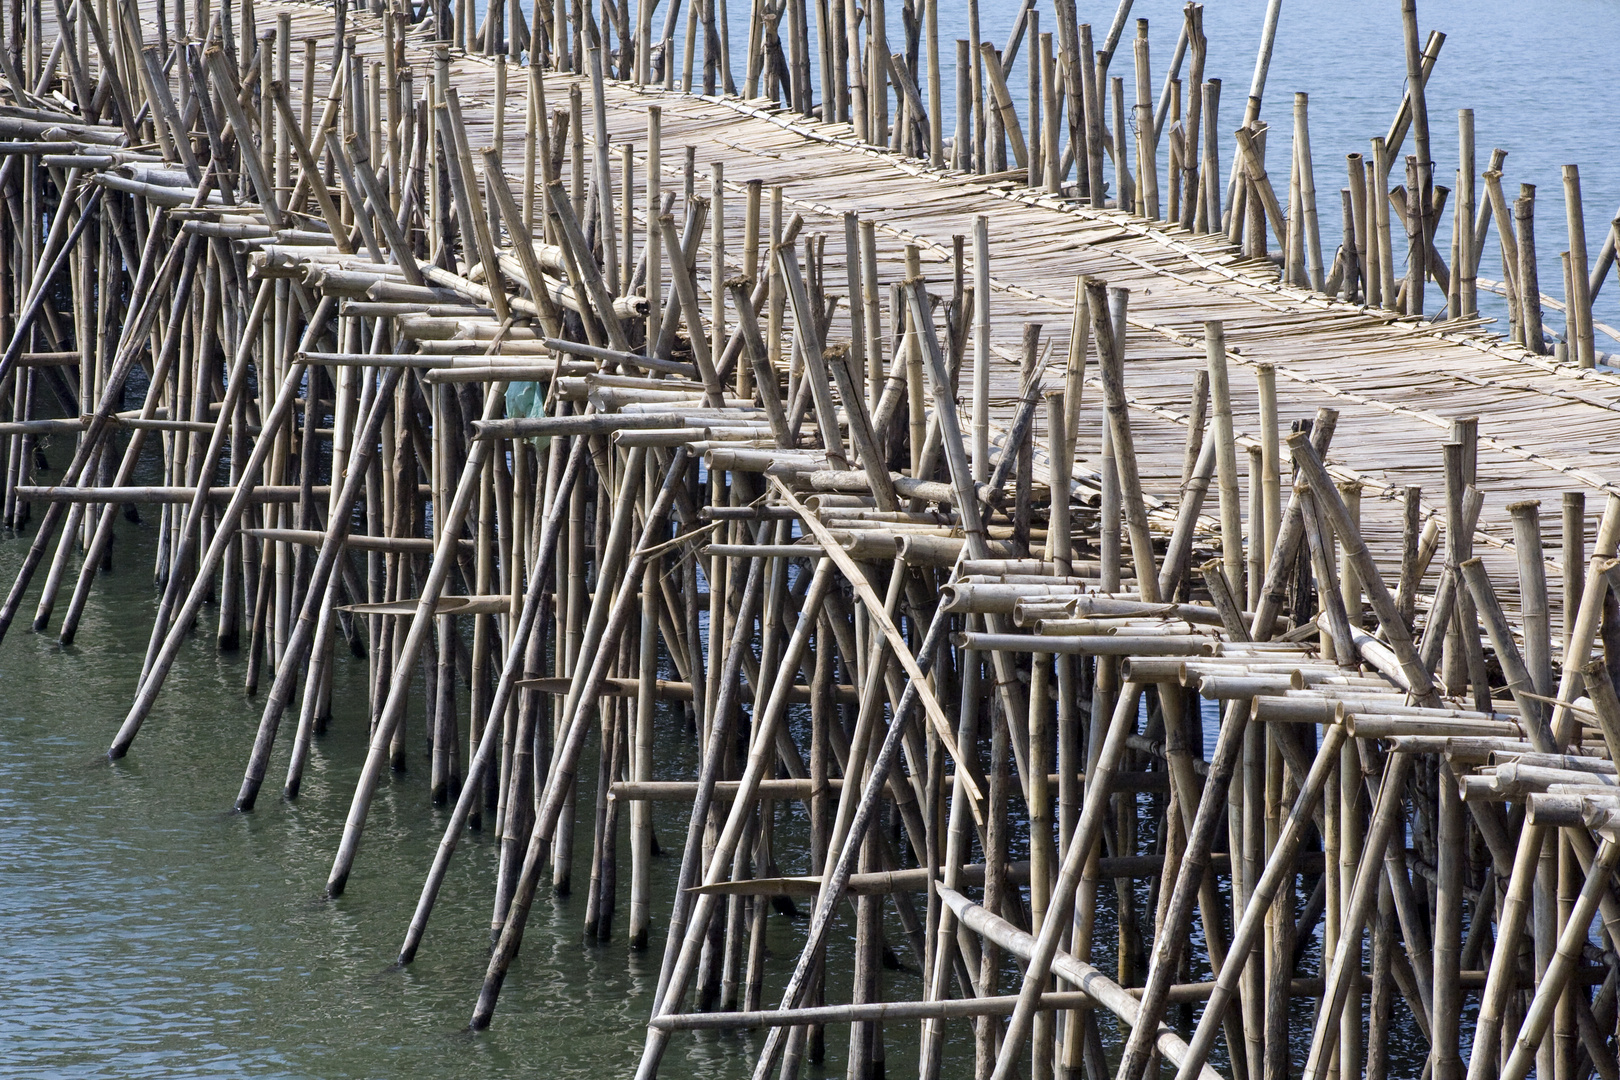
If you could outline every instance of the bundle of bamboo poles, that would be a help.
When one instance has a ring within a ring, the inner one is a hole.
[[[614,166],[601,103],[607,76],[674,79],[674,15],[655,49],[645,4],[632,37],[624,4],[598,27],[588,6],[491,7],[477,28],[463,6],[336,8],[330,51],[306,37],[299,78],[290,5],[260,34],[255,8],[76,3],[13,12],[4,79],[0,394],[9,395],[6,521],[33,537],[0,616],[1,635],[32,600],[34,630],[73,640],[123,515],[155,517],[157,606],[141,676],[109,755],[128,754],[206,609],[220,650],[245,650],[244,679],[261,717],[235,805],[254,809],[295,704],[282,793],[292,799],[325,724],[359,722],[330,691],[344,643],[369,672],[369,742],[327,888],[345,891],[379,784],[426,744],[432,800],[455,805],[399,955],[414,958],[459,840],[473,827],[499,836],[490,961],[471,1023],[488,1025],[544,876],[566,893],[584,818],[591,832],[585,935],[612,939],[622,832],[630,834],[628,946],[652,948],[653,802],[691,805],[640,1076],[651,1079],[677,1031],[766,1028],[755,1075],[793,1077],[826,1052],[826,1025],[849,1024],[847,1074],[879,1076],[898,1023],[913,1021],[923,1080],[968,1069],[947,1058],[947,1029],[971,1029],[975,1077],[1139,1077],[1167,1062],[1183,1076],[1286,1076],[1311,1031],[1306,1076],[1389,1075],[1392,1026],[1410,1017],[1435,1077],[1615,1075],[1620,706],[1614,690],[1620,496],[1610,496],[1588,561],[1585,504],[1565,497],[1562,639],[1555,643],[1538,506],[1514,505],[1516,626],[1472,547],[1480,506],[1472,422],[1453,426],[1437,514],[1412,487],[1393,589],[1359,531],[1359,488],[1326,464],[1337,417],[1329,408],[1284,429],[1271,368],[1259,368],[1260,437],[1235,433],[1222,325],[1206,326],[1207,369],[1191,388],[1179,496],[1163,503],[1145,489],[1126,387],[1126,290],[1082,278],[1058,363],[1029,327],[1010,419],[990,423],[991,308],[984,254],[931,283],[911,247],[900,283],[878,281],[873,222],[846,218],[843,268],[774,187],[735,186],[686,155],[683,189],[666,192],[659,109]],[[1091,66],[1091,33],[1060,3],[1058,53],[1028,4],[1020,17],[1039,58],[1044,121],[1023,141],[1003,83],[1012,56],[975,41],[953,161],[983,171],[1002,145],[1044,146],[1042,184],[1101,202],[1104,153],[1130,158],[1117,77],[1110,143],[1100,94],[1128,3]],[[915,45],[893,56],[827,5],[822,68],[867,71],[823,106],[880,142],[894,87],[899,148],[942,161],[936,69],[918,100]],[[1263,254],[1268,223],[1284,239],[1288,282],[1322,279],[1305,142],[1299,138],[1286,216],[1266,181],[1256,89],[1225,202],[1231,235]],[[1333,263],[1338,291],[1421,306],[1437,257],[1393,285],[1386,162],[1409,129],[1427,157],[1420,77],[1350,206],[1363,216]],[[1182,116],[1172,73],[1170,217],[1191,228],[1222,228],[1213,107],[1196,4],[1183,36],[1197,93]],[[451,45],[494,54],[498,102],[517,59],[530,95],[522,159],[473,143],[449,64]],[[749,77],[811,109],[805,3],[758,8]],[[1114,173],[1126,207],[1156,218],[1159,124],[1139,35],[1136,169]],[[684,87],[702,25],[706,75],[732,87],[713,0],[688,7]],[[671,711],[690,719],[696,774],[656,776],[655,725]],[[790,967],[768,972],[767,920],[808,902]],[[914,1000],[885,1000],[884,950],[907,951],[922,980]],[[1528,209],[1521,198],[1513,281],[1536,298]],[[1416,169],[1415,243],[1445,199]],[[546,109],[547,67],[572,68],[567,108]],[[1474,238],[1504,213],[1495,159]],[[790,800],[811,822],[801,847],[775,829]],[[44,439],[72,444],[65,468],[38,465]],[[1102,419],[1100,445],[1079,445],[1086,409]]]

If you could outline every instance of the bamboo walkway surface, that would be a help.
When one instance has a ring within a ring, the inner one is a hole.
[[[711,164],[721,164],[728,189],[741,193],[749,179],[784,188],[789,210],[805,216],[805,234],[825,233],[827,259],[842,265],[845,212],[877,221],[880,281],[902,280],[904,244],[919,246],[925,276],[948,279],[954,237],[971,236],[975,215],[989,216],[994,350],[1005,363],[992,372],[992,424],[1008,422],[1019,395],[1018,340],[1006,330],[1034,320],[1065,341],[1076,275],[1094,276],[1130,290],[1127,393],[1144,435],[1138,449],[1144,488],[1167,502],[1175,502],[1193,374],[1204,366],[1203,325],[1223,321],[1232,373],[1232,406],[1237,436],[1259,445],[1256,383],[1244,373],[1262,363],[1276,369],[1279,414],[1286,424],[1330,403],[1341,415],[1328,462],[1336,479],[1361,483],[1368,544],[1385,568],[1400,564],[1401,494],[1409,484],[1423,488],[1426,514],[1444,513],[1441,444],[1456,419],[1478,418],[1477,482],[1486,499],[1479,526],[1484,558],[1511,610],[1518,600],[1510,575],[1512,544],[1506,506],[1524,500],[1541,500],[1549,552],[1557,552],[1558,516],[1548,512],[1566,490],[1620,491],[1620,372],[1586,369],[1532,354],[1478,328],[1429,325],[1277,284],[1274,263],[1247,264],[1218,234],[1200,235],[966,173],[944,172],[856,141],[849,124],[825,124],[761,102],[683,94],[609,81],[606,92],[609,142],[635,144],[637,176],[642,175],[648,107],[662,109],[664,191],[682,184],[680,148],[693,146],[701,194]],[[473,147],[495,145],[495,62],[477,55],[454,55],[450,66]],[[330,54],[332,15],[325,5],[266,0],[263,19],[289,11],[295,40],[318,39],[321,56]],[[515,76],[508,84],[502,150],[508,161],[521,161],[528,85]],[[1095,474],[1103,420],[1095,411],[1082,416],[1076,475]],[[587,78],[548,71],[546,101],[565,104],[571,86],[583,86],[586,143],[595,131]],[[351,24],[360,55],[375,59],[383,43],[376,22],[359,13]],[[423,79],[431,72],[430,41],[425,37],[405,51]],[[1044,445],[1045,420],[1037,411],[1037,446]],[[1061,363],[1053,363],[1048,383],[1061,384]],[[700,260],[700,284],[708,291],[707,263]]]

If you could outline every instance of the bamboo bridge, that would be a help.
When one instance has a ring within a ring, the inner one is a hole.
[[[957,129],[945,139],[934,0],[901,0],[905,41],[888,42],[883,1],[761,0],[752,6],[744,97],[731,87],[729,28],[715,0],[676,4],[653,39],[654,4],[449,4],[64,0],[8,7],[0,134],[5,523],[28,552],[0,615],[72,641],[125,509],[156,517],[158,598],[142,676],[108,756],[130,755],[206,610],[261,716],[236,808],[261,814],[273,764],[290,800],[326,723],[370,723],[371,736],[327,893],[366,887],[362,837],[380,785],[426,744],[433,801],[455,806],[399,958],[414,958],[461,835],[477,826],[500,837],[492,955],[471,1019],[487,1027],[546,872],[561,891],[589,833],[588,938],[613,940],[622,832],[629,837],[627,946],[664,950],[639,1078],[685,1030],[766,1029],[754,1077],[795,1077],[846,1023],[850,1080],[881,1076],[885,1040],[917,1038],[921,1080],[968,1071],[945,1052],[947,1029],[971,1030],[976,1079],[1141,1077],[1159,1061],[1183,1077],[1289,1075],[1293,1001],[1311,1003],[1309,1078],[1386,1074],[1393,1012],[1411,1011],[1436,1078],[1614,1076],[1620,855],[1620,561],[1620,372],[1599,363],[1593,304],[1613,263],[1616,233],[1589,259],[1574,166],[1563,301],[1537,284],[1533,191],[1505,198],[1500,152],[1477,177],[1471,112],[1459,116],[1456,190],[1434,182],[1439,150],[1421,90],[1444,36],[1420,40],[1414,0],[1402,4],[1410,88],[1368,157],[1348,156],[1343,240],[1323,246],[1304,94],[1289,102],[1295,150],[1281,199],[1265,169],[1263,96],[1276,2],[1241,123],[1222,122],[1196,3],[1156,94],[1144,19],[1113,77],[1131,0],[1095,38],[1071,0],[1023,4],[1010,42],[958,41]],[[668,933],[648,918],[653,800],[692,803]],[[696,775],[653,776],[654,724],[685,716],[700,754]],[[783,971],[765,957],[766,922],[793,896],[812,905]],[[330,677],[345,641],[369,672],[369,701],[333,703]],[[1509,323],[1480,317],[1481,256],[1495,232]],[[884,944],[915,959],[921,995],[885,1001]],[[809,812],[808,848],[789,852],[774,820],[788,800]],[[1105,970],[1094,931],[1105,907],[1120,928]],[[1005,79],[1021,55],[1032,93],[1015,108]],[[1449,254],[1434,245],[1448,197],[1457,226]]]

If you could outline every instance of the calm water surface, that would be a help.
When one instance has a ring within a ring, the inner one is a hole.
[[[391,967],[448,814],[428,803],[429,758],[419,703],[408,713],[409,768],[384,778],[346,894],[337,902],[320,898],[366,748],[365,667],[345,654],[339,661],[331,729],[316,741],[298,801],[280,798],[293,722],[287,722],[256,812],[231,811],[262,701],[243,697],[244,659],[213,650],[213,607],[203,609],[203,632],[184,650],[131,754],[114,765],[103,757],[133,694],[151,620],[155,516],[139,527],[119,524],[115,573],[101,575],[74,648],[16,626],[0,657],[0,1077],[437,1077],[487,1080],[538,1075],[585,1078],[631,1075],[638,1059],[664,941],[659,931],[651,953],[630,951],[623,940],[630,868],[628,843],[620,843],[618,934],[608,945],[582,942],[596,763],[590,751],[581,765],[581,817],[575,845],[574,896],[559,899],[543,884],[492,1029],[475,1037],[463,1031],[487,961],[496,848],[488,834],[471,833],[462,841],[417,961],[406,971]],[[746,1075],[759,1046],[752,1035],[703,1033],[674,1040],[661,1076]],[[659,803],[654,824],[666,854],[654,863],[653,926],[665,927],[687,815]],[[696,749],[681,717],[659,716],[657,776],[692,775]],[[778,805],[779,856],[783,873],[802,873],[806,822],[795,806]],[[804,923],[771,916],[767,944],[772,956],[797,955]],[[30,538],[0,535],[0,581],[12,581]],[[910,965],[885,975],[891,997],[920,998],[920,978]],[[910,1038],[889,1050],[893,1068],[915,1068]],[[778,1000],[786,974],[780,959],[764,997]],[[842,1047],[830,1037],[827,1069],[842,1075]],[[847,993],[848,973],[834,968],[829,997]],[[67,449],[57,444],[47,452],[59,467]]]
[[[1508,150],[1502,185],[1511,204],[1523,182],[1536,185],[1538,274],[1543,293],[1563,298],[1560,252],[1569,248],[1561,168],[1571,163],[1580,165],[1589,258],[1595,258],[1612,220],[1620,214],[1620,82],[1612,77],[1613,57],[1620,54],[1620,0],[1419,0],[1420,38],[1437,29],[1447,36],[1426,91],[1436,183],[1452,188],[1458,163],[1457,110],[1475,110],[1477,173],[1486,169],[1493,146]],[[1268,171],[1283,203],[1287,201],[1294,93],[1308,93],[1311,146],[1325,264],[1329,266],[1342,235],[1338,189],[1347,185],[1345,154],[1371,155],[1370,138],[1385,135],[1405,93],[1406,69],[1399,0],[1284,0],[1264,92],[1262,118],[1272,125],[1267,148]],[[1241,119],[1252,80],[1267,0],[1206,0],[1203,21],[1208,47],[1204,77],[1221,79],[1222,172],[1231,166],[1231,133]],[[1109,74],[1124,77],[1127,121],[1133,128],[1135,19],[1148,19],[1155,101],[1181,29],[1183,0],[1135,0]],[[944,133],[950,137],[955,125],[955,38],[966,38],[968,0],[939,0]],[[1005,47],[1021,4],[1013,0],[978,0],[982,38]],[[732,28],[735,78],[742,79],[749,0],[727,0]],[[1080,0],[1078,18],[1091,23],[1099,49],[1115,16],[1115,3]],[[1027,37],[1008,83],[1019,115],[1027,116]],[[1620,327],[1620,289],[1609,283],[1595,303],[1595,319]],[[1480,276],[1500,281],[1500,257],[1494,232],[1486,245]],[[887,3],[891,49],[905,41],[898,0]],[[1505,305],[1481,288],[1481,311],[1506,323]],[[1449,265],[1450,205],[1436,244]],[[1050,3],[1039,3],[1042,32],[1056,32]],[[1598,351],[1620,353],[1620,343],[1598,331]],[[1563,316],[1547,311],[1548,332],[1562,333]],[[1438,287],[1430,283],[1428,311],[1439,308]],[[1161,142],[1161,183],[1169,149]],[[1391,183],[1404,183],[1404,161]],[[1399,259],[1405,238],[1395,237]],[[1409,135],[1401,154],[1414,150]]]

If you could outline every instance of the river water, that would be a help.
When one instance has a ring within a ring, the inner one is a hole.
[[[487,959],[496,848],[487,832],[464,838],[416,962],[403,971],[392,964],[448,814],[428,799],[429,757],[418,704],[408,713],[409,767],[384,779],[372,810],[357,868],[341,901],[321,896],[366,743],[365,664],[342,653],[337,664],[332,725],[315,743],[298,800],[279,798],[291,732],[285,724],[264,794],[251,815],[231,810],[263,699],[243,697],[244,659],[215,652],[210,625],[185,648],[129,757],[110,765],[104,751],[129,706],[150,626],[154,517],[141,527],[120,526],[113,573],[102,573],[74,647],[27,631],[25,615],[0,650],[0,1008],[0,1075],[8,1077],[436,1077],[493,1080],[537,1075],[584,1078],[633,1074],[651,1001],[687,815],[658,803],[654,826],[666,853],[654,862],[653,950],[632,952],[623,941],[629,876],[628,844],[621,844],[619,935],[606,945],[582,941],[596,764],[590,752],[582,763],[581,827],[576,840],[573,896],[555,898],[544,883],[491,1030],[474,1037],[463,1032]],[[759,1046],[754,1035],[704,1034],[677,1037],[660,1074],[676,1078],[745,1074]],[[691,776],[696,744],[680,715],[665,711],[658,720],[656,776]],[[764,999],[775,1001],[805,923],[771,916],[767,941],[775,961]],[[777,832],[782,873],[803,873],[804,817],[793,805],[779,804]],[[920,978],[911,963],[886,975],[890,997],[920,998]],[[12,581],[29,540],[0,537],[0,581]],[[891,1068],[914,1069],[913,1038],[890,1046]],[[841,1033],[829,1037],[829,1068],[842,1072]],[[834,967],[829,998],[847,991],[848,973]],[[972,1049],[959,1034],[947,1044],[952,1060]],[[834,954],[847,956],[848,929],[838,926]],[[1105,911],[1098,926],[1105,943],[1114,922]],[[60,444],[47,450],[57,467],[65,455]]]
[[[355,877],[341,903],[319,899],[365,744],[364,665],[348,660],[339,665],[335,722],[316,746],[299,800],[288,803],[269,790],[253,815],[230,811],[259,711],[242,693],[243,661],[214,653],[211,634],[184,653],[132,755],[115,766],[101,757],[131,697],[150,622],[151,530],[121,527],[116,573],[102,575],[77,645],[67,650],[19,626],[0,654],[0,982],[0,1073],[9,1076],[501,1077],[525,1075],[591,1076],[632,1067],[657,962],[621,947],[589,948],[578,943],[584,897],[540,902],[493,1031],[476,1039],[461,1034],[487,955],[493,844],[477,833],[464,842],[418,962],[407,971],[389,970],[445,816],[428,808],[424,740],[412,740],[411,769],[383,783]],[[677,1048],[676,1073],[699,1071],[726,1048],[688,1039]],[[0,577],[11,581],[26,540],[0,541]],[[285,738],[270,781],[277,786],[285,769]]]
[[[1437,29],[1447,37],[1426,89],[1435,183],[1453,188],[1458,161],[1458,109],[1475,110],[1477,176],[1485,170],[1495,146],[1508,151],[1502,183],[1510,206],[1522,183],[1537,185],[1536,227],[1539,281],[1544,294],[1563,299],[1560,252],[1569,249],[1561,166],[1579,164],[1589,257],[1594,261],[1612,220],[1620,214],[1620,144],[1613,133],[1620,118],[1620,82],[1609,76],[1620,49],[1620,0],[1429,0],[1418,4],[1420,39]],[[1345,154],[1356,152],[1371,160],[1370,138],[1386,134],[1405,93],[1406,67],[1399,0],[1283,1],[1263,96],[1262,119],[1271,125],[1266,152],[1268,171],[1281,202],[1287,204],[1295,92],[1309,94],[1309,125],[1325,270],[1342,237],[1339,189],[1347,185]],[[1204,5],[1203,27],[1208,41],[1204,78],[1221,78],[1221,160],[1223,172],[1231,167],[1232,132],[1239,124],[1252,81],[1268,0],[1212,0]],[[1134,129],[1134,38],[1138,18],[1148,19],[1153,91],[1156,101],[1181,28],[1183,0],[1134,0],[1109,72],[1125,80],[1127,123]],[[955,39],[967,37],[968,0],[939,0],[943,131],[949,139],[955,125]],[[1004,48],[1021,5],[1017,0],[978,0],[982,39]],[[743,78],[749,0],[728,0],[735,78]],[[1078,16],[1090,22],[1099,49],[1115,16],[1115,3],[1081,1]],[[1027,124],[1027,37],[1008,81],[1010,95]],[[1595,319],[1620,327],[1620,289],[1610,284],[1595,303]],[[1480,312],[1499,321],[1493,330],[1506,334],[1506,303],[1481,288]],[[1501,265],[1494,227],[1482,259],[1480,277],[1501,280]],[[897,52],[905,41],[899,0],[887,0],[890,47]],[[1452,217],[1449,204],[1435,244],[1449,265]],[[1056,32],[1050,3],[1039,3],[1042,32]],[[1597,350],[1620,354],[1620,341],[1597,332]],[[1404,272],[1404,237],[1396,224],[1397,278]],[[1546,311],[1548,333],[1562,334],[1562,314]],[[1433,315],[1444,303],[1431,282],[1426,310]],[[1404,162],[1395,164],[1391,186],[1404,183]],[[1161,140],[1161,188],[1168,155],[1167,140]],[[812,82],[821,81],[812,44]],[[1401,154],[1414,152],[1410,135]],[[1476,205],[1485,203],[1481,180]]]
[[[216,654],[206,632],[186,648],[131,756],[112,766],[102,756],[131,698],[152,615],[153,513],[142,527],[119,525],[116,572],[101,575],[75,647],[14,627],[0,653],[0,1075],[24,1077],[480,1077],[627,1075],[638,1055],[659,956],[612,944],[581,943],[588,828],[580,845],[574,897],[541,896],[492,1030],[473,1038],[462,1032],[486,959],[494,848],[486,834],[464,840],[417,962],[404,972],[390,967],[445,817],[427,804],[427,754],[415,712],[409,769],[384,781],[349,890],[337,903],[319,898],[365,746],[365,668],[346,658],[338,664],[335,723],[316,745],[299,800],[289,803],[269,793],[250,816],[230,811],[259,711],[242,695],[243,659]],[[1559,165],[1579,161],[1586,192],[1588,247],[1595,254],[1620,191],[1614,136],[1620,89],[1606,74],[1620,49],[1620,0],[1469,0],[1419,13],[1450,36],[1428,88],[1440,177],[1455,165],[1455,108],[1476,109],[1482,163],[1493,144],[1510,150],[1506,180],[1541,184],[1542,282],[1553,293],[1563,232]],[[1269,81],[1267,113],[1280,124],[1270,159],[1286,163],[1289,92],[1309,91],[1318,189],[1332,193],[1346,153],[1385,129],[1400,97],[1404,66],[1395,0],[1352,4],[1285,4]],[[1207,5],[1208,73],[1227,80],[1227,115],[1249,81],[1263,2],[1234,0]],[[758,1044],[751,1035],[678,1037],[665,1061],[665,1076],[743,1074]],[[1178,2],[1141,0],[1133,14],[1149,17],[1160,77],[1180,20]],[[676,716],[661,717],[659,775],[689,775],[693,749]],[[655,927],[664,925],[676,858],[670,853],[656,865]],[[0,536],[0,582],[10,583],[31,537]],[[986,38],[1003,41],[1015,5],[985,2]],[[684,834],[684,819],[666,805],[657,816],[658,837],[673,850]],[[772,917],[772,952],[796,951],[793,926]],[[943,37],[960,34],[961,0],[941,0]],[[886,975],[891,996],[918,997],[914,971]],[[907,1071],[910,1038],[890,1040],[891,1070]],[[1336,200],[1323,199],[1324,242],[1335,236]],[[1620,286],[1609,286],[1597,308],[1612,321]],[[841,1072],[838,1037],[829,1037],[829,1072]],[[733,28],[746,25],[747,2],[733,0]],[[288,740],[284,738],[270,777],[279,785]],[[1105,26],[1112,12],[1095,5],[1083,16]],[[67,445],[47,447],[52,466],[65,464]],[[1111,940],[1106,913],[1098,940]]]

